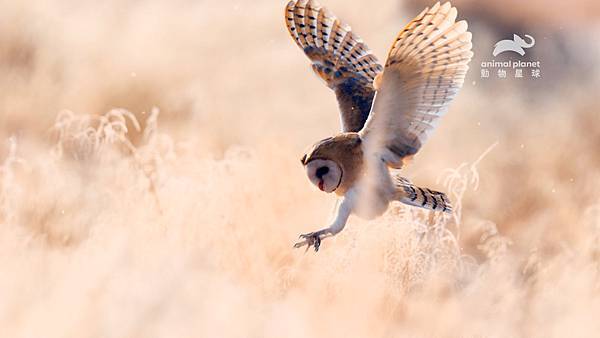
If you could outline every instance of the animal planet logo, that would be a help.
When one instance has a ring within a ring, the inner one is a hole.
[[[519,60],[508,60],[504,61],[488,60],[481,61],[481,78],[491,78],[495,72],[495,77],[502,79],[508,78],[511,72],[513,78],[522,78],[529,77],[533,79],[537,79],[541,78],[541,62],[538,60],[527,61]],[[517,53],[521,56],[525,56],[525,49],[535,46],[535,40],[532,36],[525,34],[524,36],[530,41],[527,41],[516,34],[513,34],[513,40],[499,40],[494,46],[492,54],[494,57],[502,53],[509,52]]]
[[[525,54],[525,48],[532,48],[535,44],[535,40],[532,36],[525,34],[525,37],[530,40],[529,44],[527,41],[516,34],[513,35],[513,40],[505,39],[507,40],[501,40],[496,43],[494,47],[493,53],[492,53],[494,57],[502,53],[511,51],[517,53],[522,56],[526,55]]]

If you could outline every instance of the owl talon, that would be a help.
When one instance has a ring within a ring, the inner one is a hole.
[[[303,240],[294,244],[294,248],[299,248],[305,245],[307,246],[306,250],[307,250],[312,246],[313,246],[316,253],[319,249],[321,244],[322,238],[325,234],[323,231],[316,231],[318,232],[314,232],[306,234],[302,234],[298,237]]]

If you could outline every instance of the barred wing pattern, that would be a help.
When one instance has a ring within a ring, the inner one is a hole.
[[[407,179],[399,175],[395,175],[393,181],[398,193],[397,199],[401,202],[410,205],[435,211],[439,211],[448,213],[452,213],[452,206],[446,194],[426,188],[416,186]]]
[[[371,109],[373,99],[375,92],[373,81],[383,68],[369,49],[348,25],[344,24],[332,14],[313,0],[294,0],[287,3],[285,15],[288,32],[311,61],[313,70],[335,92],[340,110],[342,126],[342,132],[357,132],[362,129]]]
[[[427,8],[414,19],[401,31],[390,49],[384,70],[375,80],[374,86],[377,92],[371,115],[360,133],[369,152],[378,153],[389,166],[396,168],[402,167],[403,160],[417,152],[435,127],[437,121],[447,110],[450,103],[462,85],[468,68],[468,63],[473,55],[471,48],[471,33],[467,31],[467,23],[463,21],[456,22],[457,10],[448,3],[441,5],[437,2],[431,9]]]

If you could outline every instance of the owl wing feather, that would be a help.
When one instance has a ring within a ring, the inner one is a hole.
[[[471,38],[471,33],[467,31],[467,21],[456,22],[457,10],[448,3],[441,5],[437,2],[431,9],[427,8],[408,24],[399,34],[390,49],[384,70],[375,80],[374,86],[377,90],[370,116],[360,134],[369,152],[378,153],[390,167],[400,168],[404,160],[418,152],[442,115],[446,112],[450,103],[463,84],[469,61],[473,57]]]
[[[335,93],[339,105],[343,132],[357,132],[362,129],[371,109],[373,99],[375,92],[373,81],[383,68],[370,50],[352,30],[349,26],[343,23],[326,9],[313,0],[293,0],[287,4],[285,14],[288,31],[297,44],[312,62],[312,69]]]

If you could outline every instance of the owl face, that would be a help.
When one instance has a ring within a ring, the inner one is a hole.
[[[315,159],[305,164],[307,175],[311,182],[322,191],[330,193],[336,190],[341,183],[342,173],[343,173],[341,167],[335,162],[331,160],[319,159]]]

